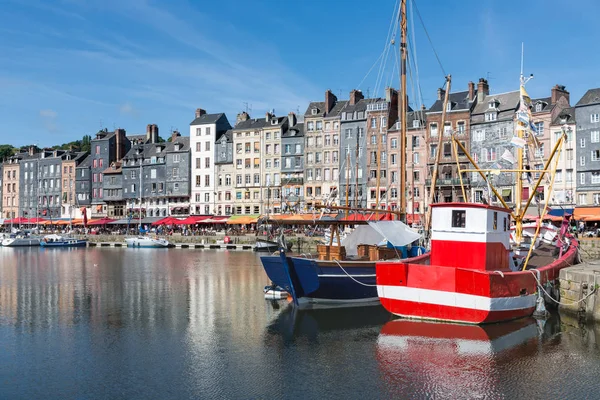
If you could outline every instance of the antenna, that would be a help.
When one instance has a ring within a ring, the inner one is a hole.
[[[252,111],[252,104],[250,104],[247,102],[243,102],[246,114],[247,113],[251,113]]]
[[[367,99],[371,98],[370,97],[370,87],[368,87],[366,91],[367,93]]]

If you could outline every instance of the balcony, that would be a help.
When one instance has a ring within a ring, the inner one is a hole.
[[[453,186],[460,185],[460,180],[459,178],[455,178],[449,179],[438,178],[436,182],[436,186]],[[464,185],[469,185],[470,183],[470,178],[463,178],[463,181],[462,179]],[[426,183],[425,181],[426,186],[431,186],[431,179],[426,179]]]

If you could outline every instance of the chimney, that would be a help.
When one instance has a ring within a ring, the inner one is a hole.
[[[116,147],[116,152],[115,156],[116,160],[117,161],[121,160],[124,156],[125,154],[124,150],[126,134],[125,130],[121,128],[119,128],[115,130]]]
[[[362,99],[364,99],[364,96],[360,90],[352,90],[350,93],[349,101],[349,105],[354,105],[359,101]]]
[[[151,139],[151,143],[156,144],[154,143],[158,143],[159,129],[157,125],[156,124],[152,124]]]
[[[471,81],[469,81],[468,86],[468,98],[471,103],[474,99],[475,91],[475,87],[473,82]]]
[[[237,114],[236,119],[236,125],[241,122],[246,121],[250,118],[249,114],[245,111],[242,112]]]
[[[200,118],[201,116],[206,114],[206,110],[199,108],[197,108],[195,112],[195,118]]]
[[[269,112],[266,112],[265,119],[266,122],[270,122],[271,120],[274,116],[274,115]]]
[[[488,94],[489,96],[489,86],[487,80],[483,78],[480,78],[478,83],[477,90],[477,100],[480,104]]]
[[[289,128],[291,128],[295,126],[297,122],[297,118],[295,113],[294,112],[290,112],[288,115],[288,124]]]
[[[146,133],[146,143],[150,143],[151,142],[152,130],[152,124],[148,124],[147,126]]]
[[[445,90],[441,88],[438,88],[437,95],[437,99],[439,100],[443,100],[445,95]]]
[[[181,136],[181,134],[177,131],[176,130],[172,132],[171,137],[171,142],[174,142],[177,138]]]
[[[560,85],[556,84],[551,90],[551,104],[554,105],[558,101],[561,96],[566,98],[567,103],[570,104],[570,94],[566,89],[565,85]]]
[[[35,151],[35,147],[33,146],[29,146],[29,155],[32,156],[34,155]]]
[[[325,93],[325,117],[330,112],[337,101],[337,97],[328,89]]]
[[[421,110],[424,111],[426,111],[426,107],[423,103],[421,106]]]

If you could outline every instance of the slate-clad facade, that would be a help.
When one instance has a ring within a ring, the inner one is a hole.
[[[577,172],[577,189],[578,205],[600,205],[600,88],[588,90],[575,106],[575,117],[577,126],[576,137],[576,157],[578,161]]]

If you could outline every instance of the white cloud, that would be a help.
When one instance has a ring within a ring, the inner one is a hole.
[[[132,104],[128,102],[127,102],[123,104],[122,104],[119,109],[120,113],[126,115],[130,115],[136,117],[138,116],[138,111],[134,108]]]
[[[42,109],[44,110],[40,110],[39,115],[44,118],[52,119],[56,118],[58,114],[57,113],[56,111],[49,109]]]

